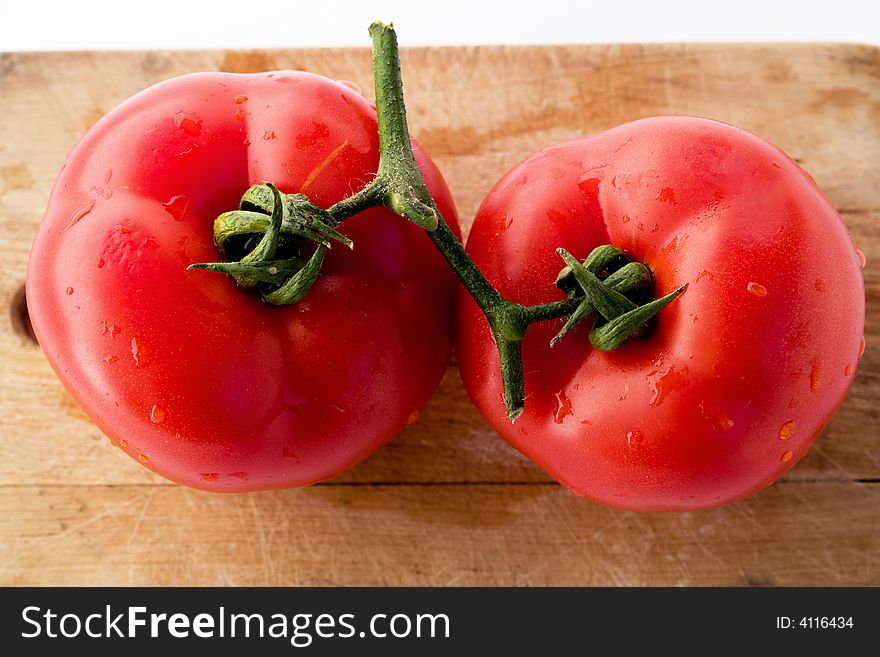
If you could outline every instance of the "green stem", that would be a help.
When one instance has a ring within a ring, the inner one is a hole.
[[[355,194],[342,200],[330,207],[327,211],[337,222],[341,222],[369,208],[378,206],[384,204],[384,197],[383,182],[376,177],[372,182]]]
[[[426,228],[428,235],[485,314],[496,313],[506,304],[513,305],[502,297],[475,265],[437,208],[414,158],[408,133],[396,34],[392,26],[374,22],[369,29],[373,44],[373,56],[376,102],[380,147],[380,164],[376,179],[387,189],[386,206],[416,223],[430,215],[434,228]],[[417,199],[417,205],[409,206],[405,201]]]
[[[514,422],[522,413],[524,409],[525,393],[525,387],[522,356],[522,340],[509,340],[494,332],[496,344],[499,352],[502,378],[504,385],[504,395],[507,414],[510,421]]]
[[[377,179],[388,180],[389,190],[386,206],[427,229],[427,234],[485,315],[495,338],[500,359],[505,401],[508,416],[512,422],[522,413],[525,398],[521,348],[521,342],[529,326],[523,307],[504,298],[489,282],[473,262],[440,213],[415,162],[408,133],[396,34],[392,26],[374,22],[369,30],[373,43],[373,55],[377,116],[380,144],[380,163]]]
[[[369,29],[373,45],[373,58],[378,130],[380,142],[380,162],[376,179],[385,181],[385,204],[390,209],[429,231],[435,230],[439,222],[439,213],[419,171],[411,146],[407,125],[400,70],[399,51],[396,34],[390,25],[374,22]]]
[[[530,306],[524,308],[525,317],[528,324],[557,319],[571,315],[580,306],[583,301],[583,297],[572,298]]]

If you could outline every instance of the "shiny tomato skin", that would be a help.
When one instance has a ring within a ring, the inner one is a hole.
[[[355,241],[354,251],[334,244],[313,289],[297,306],[273,307],[239,288],[227,276],[185,269],[191,263],[217,261],[211,226],[218,213],[237,208],[240,196],[252,184],[270,181],[286,193],[301,192],[325,208],[358,190],[371,179],[379,164],[375,108],[348,85],[299,71],[249,75],[209,73],[187,75],[158,84],[129,99],[97,123],[71,151],[55,185],[29,261],[27,296],[32,322],[41,347],[72,396],[115,445],[157,473],[188,486],[215,491],[239,491],[303,485],[332,477],[372,453],[416,418],[442,377],[449,354],[455,281],[421,229],[383,209],[371,209],[346,221],[341,229]],[[447,186],[429,157],[414,143],[418,163],[443,214],[457,231],[456,214]]]
[[[512,425],[505,415],[497,354],[485,320],[468,297],[460,294],[456,350],[462,380],[475,405],[501,435],[575,493],[614,507],[643,511],[691,510],[715,506],[746,497],[776,480],[802,458],[841,403],[852,382],[863,345],[864,291],[859,255],[838,215],[806,173],[778,149],[746,131],[714,121],[683,116],[637,120],[595,136],[551,146],[522,162],[497,183],[481,205],[467,241],[467,250],[492,283],[510,299],[528,305],[564,298],[552,284],[562,262],[553,251],[562,246],[581,259],[599,244],[612,243],[654,270],[657,298],[686,283],[686,292],[659,314],[657,330],[646,339],[631,339],[611,354],[592,349],[587,336],[592,322],[584,322],[551,350],[548,343],[562,324],[553,321],[531,326],[523,344],[526,391],[525,413]]]

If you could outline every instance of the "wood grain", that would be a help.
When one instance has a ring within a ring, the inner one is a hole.
[[[776,486],[744,502],[704,513],[648,516],[608,510],[572,497],[495,435],[468,402],[453,367],[419,421],[372,458],[331,483],[305,490],[234,496],[212,496],[171,485],[118,453],[72,402],[23,328],[21,292],[28,249],[65,152],[103,113],[143,87],[171,76],[197,70],[257,71],[278,68],[305,69],[372,88],[368,50],[326,50],[0,54],[0,92],[6,113],[0,128],[0,297],[9,319],[0,324],[0,499],[0,584],[816,584],[880,584],[880,357],[873,345],[880,344],[880,276],[870,263],[880,261],[880,50],[852,45],[632,45],[628,46],[492,47],[406,50],[402,55],[411,129],[445,172],[466,230],[482,196],[506,170],[542,146],[654,114],[695,114],[723,120],[760,134],[788,152],[814,176],[866,254],[867,350],[851,393],[809,456]]]
[[[842,585],[875,585],[880,551],[880,487],[866,484],[780,484],[756,498],[720,510],[683,514],[639,514],[617,511],[579,500],[555,484],[502,485],[320,485],[307,489],[239,495],[216,495],[165,485],[18,487],[0,489],[2,508],[17,510],[0,518],[3,535],[17,538],[0,546],[0,580],[7,584],[172,585],[187,583],[195,585],[452,585],[820,585],[833,581]]]

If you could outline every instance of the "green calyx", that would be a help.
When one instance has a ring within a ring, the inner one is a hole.
[[[411,146],[405,117],[396,34],[392,27],[376,22],[369,29],[373,41],[380,162],[375,178],[361,190],[326,210],[314,205],[303,194],[282,194],[270,183],[253,186],[244,193],[237,210],[221,214],[214,222],[214,240],[225,262],[191,264],[190,269],[202,269],[225,274],[233,278],[239,286],[257,291],[266,302],[277,305],[298,303],[317,280],[327,251],[333,240],[353,248],[352,241],[337,229],[338,223],[372,207],[383,206],[423,228],[436,240],[456,240],[443,221],[444,229],[433,235],[442,219],[418,167]],[[251,250],[241,248],[256,243]],[[308,254],[308,243],[314,246]]]
[[[623,252],[611,245],[604,245],[594,249],[582,264],[562,247],[556,251],[567,264],[557,278],[557,286],[564,290],[568,290],[570,298],[577,298],[582,295],[582,300],[575,311],[571,314],[563,328],[551,341],[551,348],[578,323],[591,314],[595,313],[599,316],[589,335],[592,346],[603,351],[613,351],[629,338],[642,335],[647,331],[654,316],[683,292],[687,286],[683,286],[659,299],[638,303],[653,294],[654,281],[652,273],[643,263],[630,261]],[[580,290],[574,288],[572,281],[576,282]],[[599,279],[600,274],[604,276],[604,280]]]
[[[281,194],[273,184],[267,183],[250,187],[242,197],[239,209],[221,214],[214,222],[214,240],[220,252],[227,260],[223,262],[192,264],[188,269],[203,269],[229,275],[241,287],[256,291],[266,301],[274,305],[286,305],[300,301],[316,281],[332,239],[351,248],[354,243],[336,229],[337,222],[329,212],[316,206],[301,194]]]

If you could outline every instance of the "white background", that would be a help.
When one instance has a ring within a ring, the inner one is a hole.
[[[246,0],[209,2],[193,0],[70,0],[52,3],[48,0],[0,0],[0,50],[144,49],[149,48],[254,48],[324,46],[369,46],[366,28],[373,20],[394,21],[402,45],[654,42],[671,41],[842,41],[880,44],[880,0],[641,0],[596,0],[588,1],[544,0],[493,2],[474,0],[370,0],[335,2],[328,0]]]

